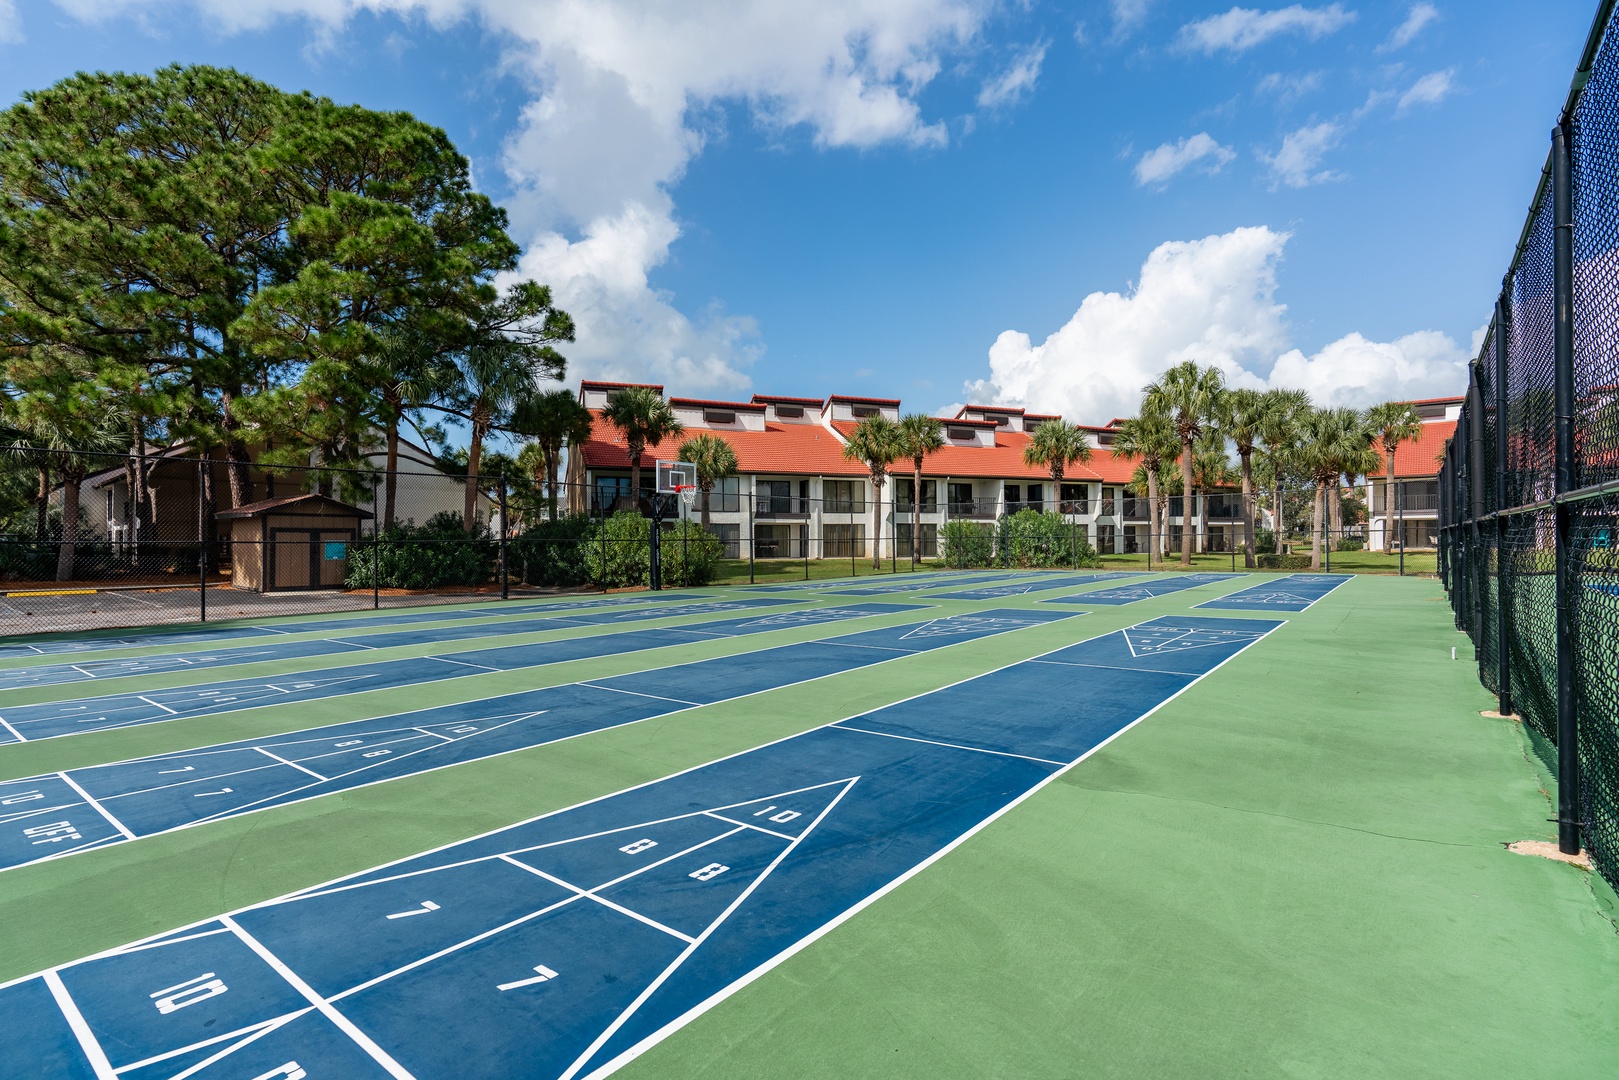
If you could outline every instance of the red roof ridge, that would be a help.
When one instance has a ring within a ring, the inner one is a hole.
[[[753,402],[777,403],[782,402],[796,404],[812,404],[819,408],[824,405],[826,399],[818,398],[796,397],[776,395],[770,395],[755,393],[752,397]]]
[[[756,411],[761,412],[765,410],[766,405],[748,402],[738,402],[704,399],[677,397],[672,397],[668,399],[671,404],[695,405],[709,407],[720,407],[739,410]]]
[[[833,394],[827,400],[836,401],[855,402],[897,406],[901,404],[900,399],[891,399]]]
[[[1024,414],[1025,410],[1019,407],[988,405],[990,406],[968,404],[961,407],[957,414],[958,418],[966,411],[985,411],[1002,412],[1010,414]]]
[[[587,387],[628,388],[639,387],[657,390],[661,394],[664,389],[663,384],[656,384],[586,380],[582,380],[580,385],[581,391]]]

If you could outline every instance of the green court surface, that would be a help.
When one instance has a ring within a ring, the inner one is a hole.
[[[1610,1077],[1619,1074],[1619,948],[1610,890],[1577,868],[1506,852],[1508,841],[1552,838],[1547,783],[1516,724],[1479,716],[1493,705],[1433,580],[1358,576],[1302,613],[1192,611],[1193,606],[1264,580],[1251,575],[1119,607],[1073,605],[1087,614],[570,739],[0,873],[0,981],[663,777],[1163,615],[1286,619],[1284,624],[922,870],[716,1003],[619,1070],[620,1077]],[[1038,594],[967,603],[903,594],[879,598],[934,607],[913,611],[375,692],[0,747],[1,780],[655,668],[987,608],[1051,611]],[[63,685],[26,699],[68,700],[90,691]],[[278,661],[264,670],[306,670],[316,664]],[[610,632],[573,627],[544,638]],[[806,608],[839,602],[806,592]]]

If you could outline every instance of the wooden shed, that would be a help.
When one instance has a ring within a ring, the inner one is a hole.
[[[216,513],[217,520],[229,523],[234,587],[259,592],[340,588],[344,582],[351,548],[361,540],[361,522],[374,516],[368,512],[317,493],[263,500]]]

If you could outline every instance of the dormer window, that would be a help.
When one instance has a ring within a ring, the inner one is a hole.
[[[730,411],[710,410],[705,409],[703,414],[704,422],[711,425],[731,425],[736,423],[736,414]]]
[[[803,406],[789,405],[777,405],[775,411],[777,416],[783,418],[802,418],[805,414]]]
[[[985,414],[984,419],[995,423],[999,427],[1009,426],[1010,417],[1006,415]]]
[[[873,417],[879,415],[880,411],[878,407],[866,405],[852,405],[852,415],[857,419],[861,419]]]
[[[966,428],[948,428],[948,437],[953,440],[960,441],[972,441],[976,438],[973,430]]]

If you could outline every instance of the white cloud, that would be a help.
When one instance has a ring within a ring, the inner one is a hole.
[[[1128,293],[1091,293],[1067,323],[1037,346],[1027,333],[1011,330],[1001,333],[989,350],[989,376],[964,386],[966,400],[1058,412],[1079,423],[1096,423],[1136,413],[1142,388],[1173,364],[1189,359],[1220,367],[1230,385],[1265,389],[1284,386],[1307,390],[1318,404],[1366,406],[1395,397],[1422,397],[1453,393],[1464,383],[1467,352],[1441,332],[1421,331],[1381,344],[1354,332],[1308,356],[1290,345],[1285,306],[1276,301],[1277,268],[1290,235],[1259,226],[1193,241],[1163,243],[1148,256],[1136,287]]]
[[[1202,163],[1204,172],[1217,172],[1236,157],[1235,152],[1220,144],[1204,131],[1172,143],[1166,143],[1145,153],[1137,163],[1134,172],[1138,185],[1162,185],[1185,170]]]
[[[1316,71],[1295,75],[1286,75],[1279,73],[1268,74],[1257,83],[1256,91],[1260,94],[1274,96],[1284,103],[1295,100],[1320,88],[1323,80],[1323,72]]]
[[[1037,42],[1021,53],[1006,71],[984,85],[977,99],[979,106],[989,108],[1012,104],[1034,89],[1048,48],[1049,42]]]
[[[1440,15],[1438,10],[1432,3],[1420,2],[1412,6],[1405,20],[1391,34],[1388,40],[1377,48],[1377,52],[1391,52],[1402,48],[1409,44],[1432,22],[1438,19]]]
[[[1318,168],[1326,152],[1337,145],[1344,129],[1330,121],[1304,127],[1285,135],[1281,147],[1273,154],[1260,156],[1272,171],[1273,185],[1300,188],[1340,178],[1340,173]]]
[[[1400,97],[1397,108],[1400,113],[1414,106],[1438,104],[1454,90],[1454,68],[1423,75]]]
[[[1111,4],[1115,35],[1121,37],[1128,35],[1145,20],[1154,0],[1112,0]]]
[[[1004,330],[989,351],[989,377],[966,386],[967,400],[1014,404],[1058,412],[1079,422],[1102,422],[1113,416],[1133,414],[1143,386],[1173,364],[1186,359],[1219,365],[1235,384],[1262,385],[1243,365],[1271,359],[1286,347],[1284,307],[1274,302],[1275,268],[1288,236],[1265,227],[1249,227],[1195,241],[1163,243],[1150,254],[1131,293],[1099,292],[1086,296],[1071,319],[1037,346],[1025,332]]]
[[[712,310],[689,318],[647,281],[679,235],[670,190],[705,143],[697,116],[718,103],[744,103],[762,126],[780,131],[803,129],[821,148],[936,147],[947,142],[945,125],[925,118],[916,97],[950,58],[971,48],[995,0],[763,0],[741,5],[725,0],[259,0],[59,0],[76,17],[93,21],[161,6],[189,7],[225,33],[253,29],[284,19],[309,19],[318,34],[332,34],[357,12],[386,12],[424,19],[435,27],[474,18],[506,48],[506,66],[528,80],[533,94],[505,148],[504,165],[517,193],[509,202],[515,237],[528,248],[522,270],[550,283],[579,326],[579,341],[567,349],[570,378],[608,375],[661,378],[680,390],[743,389],[759,344],[750,321]]]
[[[1350,333],[1307,357],[1296,348],[1278,358],[1270,374],[1269,384],[1307,389],[1317,405],[1344,405],[1364,407],[1386,400],[1412,399],[1461,393],[1467,382],[1466,365],[1471,355],[1449,336],[1437,331],[1419,331],[1386,343],[1370,341],[1359,333]]]
[[[1352,22],[1356,16],[1336,2],[1325,7],[1307,8],[1298,4],[1271,11],[1234,7],[1226,12],[1186,24],[1180,29],[1179,42],[1181,47],[1210,54],[1224,50],[1241,53],[1283,34],[1296,34],[1315,40],[1332,33]]]
[[[0,0],[0,44],[19,43],[24,40],[21,19],[12,0]]]

